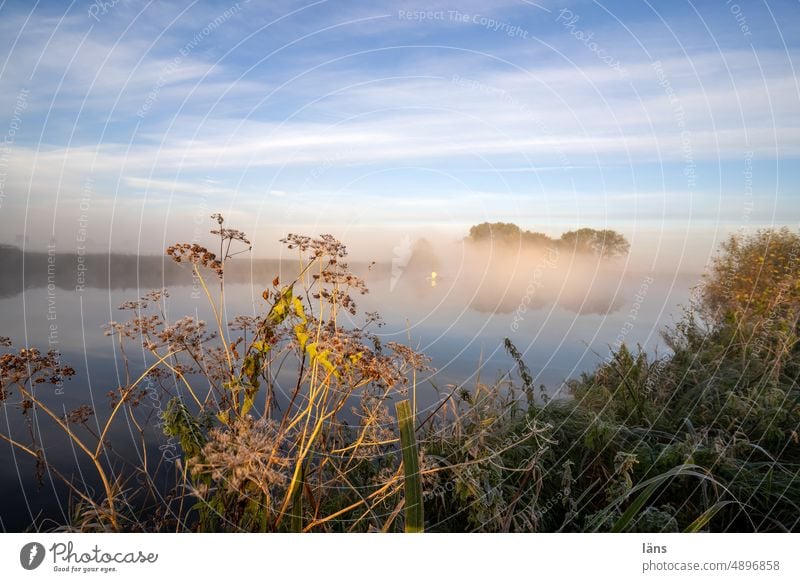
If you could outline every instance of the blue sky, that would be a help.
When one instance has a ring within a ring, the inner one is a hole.
[[[286,231],[333,232],[369,244],[373,232],[431,229],[455,235],[476,222],[502,220],[554,234],[576,226],[615,227],[635,240],[638,234],[702,232],[713,240],[734,229],[775,224],[797,225],[799,219],[800,87],[797,76],[800,11],[797,2],[438,2],[141,2],[114,2],[1,2],[0,12],[0,164],[2,241],[40,248],[53,238],[67,253],[74,247],[81,219],[91,248],[158,253],[165,242],[198,236],[201,217],[219,209],[266,247]]]

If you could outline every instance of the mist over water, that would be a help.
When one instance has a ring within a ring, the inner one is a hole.
[[[364,278],[370,293],[355,297],[360,315],[343,314],[353,328],[363,326],[365,312],[378,312],[384,323],[373,331],[387,340],[406,342],[431,356],[434,371],[420,383],[439,386],[470,382],[480,373],[493,375],[514,365],[501,346],[507,336],[523,352],[539,383],[555,394],[563,381],[593,367],[619,340],[652,351],[660,347],[659,333],[687,304],[691,287],[699,281],[699,269],[682,268],[675,260],[653,260],[659,248],[651,246],[651,256],[634,246],[627,257],[603,258],[576,253],[557,245],[528,246],[470,242],[446,232],[426,231],[427,236],[375,236],[370,247],[360,241],[350,246],[352,271]],[[173,321],[187,314],[211,321],[212,315],[189,270],[164,256],[38,253],[24,253],[15,247],[2,247],[0,254],[6,268],[0,278],[0,298],[4,332],[20,344],[47,345],[57,327],[55,349],[94,360],[114,357],[113,344],[103,335],[102,324],[124,316],[116,307],[155,288],[170,288],[169,314]],[[297,256],[284,248],[279,259],[253,258],[258,252],[231,260],[226,268],[226,313],[229,320],[240,314],[257,315],[268,309],[260,294],[276,276],[287,282],[298,272]],[[361,260],[372,252],[374,263]]]

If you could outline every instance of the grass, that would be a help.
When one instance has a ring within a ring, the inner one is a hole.
[[[404,484],[405,528],[406,533],[420,533],[424,531],[424,502],[422,496],[422,487],[419,466],[419,455],[416,441],[414,421],[411,406],[408,400],[402,400],[396,404],[396,410],[400,435],[404,480]]]
[[[225,271],[229,258],[250,249],[248,238],[214,214],[217,253],[197,244],[174,244],[166,254],[192,270],[214,314],[210,325],[191,317],[168,319],[163,289],[121,306],[130,318],[107,326],[126,365],[123,385],[109,394],[111,407],[102,420],[86,405],[67,413],[54,410],[39,396],[41,384],[59,384],[75,374],[56,352],[16,349],[3,337],[0,361],[0,398],[4,407],[20,411],[27,427],[24,435],[0,432],[0,438],[34,460],[40,480],[48,474],[64,483],[71,496],[70,520],[58,528],[76,531],[257,531],[261,532],[434,531],[528,532],[547,531],[797,531],[800,518],[800,415],[798,319],[800,312],[799,236],[783,230],[730,239],[720,251],[696,300],[676,326],[663,332],[671,354],[658,358],[623,345],[593,371],[568,383],[572,398],[552,400],[537,392],[521,354],[508,339],[504,345],[517,366],[494,382],[452,387],[433,412],[419,419],[413,406],[417,373],[428,368],[430,360],[403,343],[383,343],[375,333],[380,318],[370,313],[354,326],[342,326],[342,314],[357,318],[356,297],[368,291],[363,281],[348,271],[345,246],[333,238],[291,235],[281,242],[298,255],[299,269],[292,281],[275,280],[264,292],[261,315],[225,319]],[[40,424],[47,421],[63,433],[97,474],[100,491],[51,465],[41,442]],[[157,420],[161,431],[180,445],[176,463],[148,459],[146,430],[153,424],[140,403],[154,390],[169,400]],[[136,463],[122,456],[109,441],[116,423],[128,422],[140,434],[142,456]],[[292,391],[284,397],[277,391],[277,376],[294,367]],[[144,372],[131,374],[130,349],[147,353]]]

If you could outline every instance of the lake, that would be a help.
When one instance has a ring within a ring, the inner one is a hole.
[[[678,318],[699,275],[633,267],[624,261],[610,262],[544,252],[501,255],[494,251],[478,253],[459,250],[447,258],[420,252],[388,264],[351,264],[353,271],[365,279],[370,293],[356,297],[359,313],[379,311],[385,324],[373,330],[383,340],[407,343],[430,357],[435,370],[418,376],[418,397],[422,414],[454,385],[470,387],[477,381],[495,380],[514,366],[503,346],[503,338],[509,338],[521,352],[538,385],[543,384],[551,396],[564,396],[563,381],[590,370],[609,354],[609,346],[622,339],[630,345],[639,344],[649,352],[666,352],[659,332]],[[167,314],[171,320],[187,315],[213,321],[206,299],[194,286],[187,270],[163,257],[50,255],[3,247],[0,256],[5,268],[0,279],[0,335],[9,336],[15,345],[57,349],[77,373],[61,390],[43,384],[38,395],[55,409],[66,412],[88,402],[101,420],[109,413],[107,393],[124,383],[125,370],[114,340],[103,333],[106,322],[126,319],[130,313],[117,309],[123,302],[140,297],[153,288],[168,287]],[[0,528],[18,532],[38,517],[65,521],[67,496],[59,483],[46,474],[40,487],[35,483],[33,463],[6,444],[0,445],[1,486]],[[260,295],[276,275],[287,282],[298,267],[296,261],[262,260],[235,260],[226,270],[226,315],[264,313],[266,304]],[[27,430],[39,431],[49,459],[66,474],[94,482],[68,442],[46,422],[34,418],[30,429],[17,410],[4,406],[3,429],[23,438]],[[164,441],[155,421],[163,402],[145,400],[144,407],[151,407],[144,445],[130,421],[117,423],[111,437],[117,458],[111,460],[122,469],[126,459],[136,461],[146,448],[157,452]],[[143,368],[143,355],[130,344],[131,374]],[[350,325],[362,325],[363,318],[351,318]]]

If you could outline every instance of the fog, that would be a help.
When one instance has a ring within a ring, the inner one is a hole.
[[[365,279],[372,292],[371,308],[401,310],[435,294],[436,302],[466,307],[480,314],[509,314],[557,307],[576,314],[608,314],[617,311],[648,276],[690,287],[697,280],[715,245],[714,236],[692,237],[693,255],[684,255],[674,241],[678,233],[666,240],[663,233],[635,234],[628,256],[605,258],[573,252],[555,244],[531,246],[469,241],[462,236],[469,228],[419,228],[415,234],[403,229],[349,229],[339,235],[348,245],[351,269]],[[45,287],[49,282],[60,288],[147,289],[191,284],[190,271],[161,254],[62,252],[58,244],[43,252],[25,252],[14,246],[0,247],[0,259],[5,267],[0,282],[0,296],[10,296],[32,287]],[[278,243],[279,233],[274,233],[275,240],[230,261],[225,277],[229,283],[250,285],[255,289],[264,289],[276,274],[285,279],[297,271],[297,255]],[[214,249],[211,234],[200,240]]]

